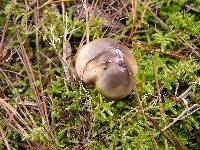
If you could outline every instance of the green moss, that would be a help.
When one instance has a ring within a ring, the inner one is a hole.
[[[199,46],[200,39],[197,37],[200,32],[200,25],[198,13],[199,9],[199,0],[187,1],[186,4],[192,6],[196,11],[189,10],[184,12],[185,0],[163,0],[159,1],[155,0],[150,7],[158,7],[158,15],[168,26],[171,30],[167,32],[147,10],[143,19],[143,23],[139,27],[140,16],[144,10],[143,6],[138,4],[137,9],[138,17],[137,24],[138,30],[145,30],[145,32],[137,33],[134,37],[132,52],[134,54],[138,64],[138,70],[136,76],[136,80],[139,93],[146,114],[152,117],[153,121],[144,117],[137,107],[135,92],[123,99],[118,101],[109,101],[104,97],[95,89],[91,87],[85,89],[78,82],[75,87],[66,82],[65,75],[61,60],[63,49],[63,35],[67,23],[69,33],[71,37],[70,41],[74,54],[79,45],[86,27],[85,20],[79,20],[73,16],[69,9],[67,21],[63,21],[61,16],[56,15],[53,9],[47,6],[43,7],[40,11],[39,34],[39,52],[36,51],[35,25],[30,23],[34,16],[34,12],[27,15],[24,8],[24,2],[18,1],[17,5],[12,7],[12,20],[9,24],[5,39],[6,47],[13,53],[11,59],[0,65],[1,70],[0,73],[0,97],[4,98],[18,113],[14,118],[17,121],[9,120],[5,107],[0,106],[1,111],[0,115],[6,128],[5,133],[11,147],[17,149],[21,148],[19,143],[23,143],[29,145],[33,142],[39,146],[50,147],[57,149],[79,149],[83,148],[88,149],[152,149],[156,145],[152,141],[152,135],[156,142],[159,149],[165,149],[163,137],[159,132],[156,125],[160,128],[164,128],[164,123],[169,124],[183,112],[186,108],[182,100],[177,98],[191,86],[191,90],[187,98],[190,107],[194,104],[200,103],[199,86],[200,79],[199,74],[199,62],[194,59],[198,58],[194,51],[189,51],[173,34],[177,34],[193,46]],[[199,112],[196,112],[186,118],[178,121],[170,128],[176,136],[179,143],[188,149],[194,149],[198,147],[197,141],[199,137]],[[27,74],[26,67],[18,55],[20,42],[16,35],[16,24],[23,43],[35,78],[33,84],[38,90],[38,98],[46,102],[48,118],[51,127],[44,125],[39,110],[31,80]],[[90,24],[90,31],[89,35],[90,39],[98,38],[104,35],[103,24],[102,20],[93,17]],[[125,20],[126,25],[123,30],[113,37],[125,40],[132,27],[132,16],[127,14]],[[156,67],[164,113],[162,119],[160,115],[160,107],[157,99],[158,98],[153,63]],[[5,18],[11,8],[12,4],[7,1],[2,5],[4,9],[0,18],[0,24],[5,23]],[[168,138],[169,149],[177,149],[170,132],[165,132]],[[27,134],[23,137],[19,132],[20,126]],[[177,59],[174,54],[182,56],[187,59]],[[25,23],[27,18],[29,18],[28,31]],[[26,102],[26,111],[20,103]],[[0,149],[4,147],[4,143],[0,141]],[[19,116],[24,119],[24,123]],[[19,127],[15,122],[19,122]]]

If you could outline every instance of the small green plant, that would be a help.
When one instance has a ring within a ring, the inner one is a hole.
[[[0,130],[0,149],[10,148],[17,149],[85,149],[168,149],[198,149],[200,144],[198,143],[199,135],[199,118],[200,84],[199,43],[200,23],[199,19],[200,1],[196,0],[189,1],[181,0],[153,0],[148,6],[146,1],[138,1],[136,31],[133,38],[127,38],[132,29],[132,13],[123,14],[125,27],[119,32],[112,28],[105,28],[102,19],[91,17],[88,36],[90,40],[102,37],[106,35],[122,40],[129,46],[131,51],[137,59],[138,69],[135,79],[138,92],[136,91],[122,100],[114,101],[106,99],[96,89],[81,84],[77,81],[74,87],[67,81],[65,69],[63,65],[63,38],[66,31],[72,48],[72,56],[75,54],[85,33],[86,26],[85,19],[77,19],[69,9],[75,2],[68,2],[58,3],[58,8],[64,4],[68,13],[57,15],[51,5],[39,0],[39,8],[28,2],[25,6],[24,1],[3,1],[0,19],[0,27],[5,34],[3,41],[5,49],[0,50]],[[113,4],[103,3],[102,8],[106,10],[117,7],[118,1]],[[126,1],[125,9],[129,12],[132,4]],[[140,99],[143,109],[139,108],[138,99]],[[117,9],[113,16],[119,13],[121,9]],[[8,26],[7,30],[3,29],[3,25]],[[39,10],[39,16],[35,10]]]

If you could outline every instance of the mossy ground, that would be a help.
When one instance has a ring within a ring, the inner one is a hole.
[[[39,1],[39,5],[21,0],[4,1],[1,5],[0,18],[1,37],[3,45],[0,53],[0,149],[106,149],[200,149],[200,131],[199,127],[200,119],[199,105],[200,97],[200,43],[200,0],[187,1],[183,0],[152,0],[150,4],[146,1],[138,1],[137,10],[136,31],[132,37],[129,36],[132,29],[131,1],[123,2],[127,13],[121,14],[124,18],[122,19],[123,29],[118,31],[105,25],[102,19],[92,18],[89,29],[89,36],[90,40],[102,37],[110,37],[123,41],[130,49],[138,62],[138,71],[136,75],[136,81],[140,99],[142,103],[143,111],[138,105],[137,92],[133,93],[122,100],[110,101],[99,94],[97,90],[85,87],[77,82],[74,86],[67,82],[62,62],[63,48],[63,36],[66,30],[66,23],[70,39],[70,44],[75,55],[85,31],[86,26],[85,19],[78,19],[69,8],[77,2],[68,1],[57,3],[61,11],[65,8],[66,14],[57,15],[51,4],[44,1]],[[108,10],[111,6],[117,10],[120,2],[104,3],[103,8]],[[160,132],[171,123],[174,123],[163,132]],[[41,7],[38,14],[37,7]]]

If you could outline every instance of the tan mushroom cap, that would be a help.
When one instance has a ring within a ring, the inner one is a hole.
[[[126,46],[112,39],[108,38],[102,38],[93,41],[85,45],[81,48],[77,54],[75,67],[76,71],[79,76],[83,81],[83,82],[95,85],[98,90],[105,96],[112,99],[118,99],[122,98],[126,96],[131,92],[133,88],[132,81],[133,76],[136,72],[137,68],[137,64],[132,54]]]

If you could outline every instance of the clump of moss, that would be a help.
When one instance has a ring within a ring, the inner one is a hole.
[[[200,39],[196,36],[200,32],[199,19],[199,0],[193,0],[193,4],[189,1],[164,1],[154,1],[148,6],[170,29],[166,30],[159,21],[147,10],[141,21],[140,17],[144,11],[144,6],[138,3],[137,9],[138,17],[136,26],[138,31],[134,36],[134,41],[133,45],[129,45],[130,49],[137,59],[138,69],[136,80],[139,95],[143,105],[144,115],[140,109],[139,110],[135,91],[124,99],[117,101],[110,101],[103,97],[94,88],[85,88],[81,83],[73,86],[66,81],[64,69],[62,65],[63,41],[63,35],[66,29],[67,24],[72,49],[74,54],[78,48],[86,27],[85,20],[80,20],[73,16],[72,12],[67,12],[67,16],[63,21],[63,17],[56,14],[54,10],[47,5],[40,8],[40,14],[39,18],[31,5],[32,11],[27,11],[22,2],[14,3],[4,2],[2,14],[0,18],[0,23],[5,21],[10,9],[12,9],[10,20],[4,41],[7,49],[10,52],[4,63],[0,63],[0,99],[5,100],[0,105],[0,116],[3,121],[1,127],[6,138],[1,138],[5,141],[0,143],[0,149],[6,147],[6,140],[10,146],[17,149],[31,147],[62,149],[66,148],[73,149],[151,149],[155,148],[164,149],[167,140],[169,149],[179,149],[183,148],[194,149],[199,147],[198,139],[199,137],[199,104],[199,85],[200,79],[199,72],[198,51],[195,51],[199,46]],[[93,18],[90,23],[90,28],[89,39],[98,38],[106,34],[101,26],[103,26],[103,22],[97,18]],[[125,27],[122,31],[114,34],[113,38],[124,40],[126,41],[128,34],[132,28],[132,15],[126,14],[124,23]],[[162,134],[160,131],[186,110],[188,112],[180,118]],[[187,91],[189,88],[190,90],[187,96],[181,99],[180,95]],[[184,43],[191,45],[194,49],[192,50],[186,47]],[[73,3],[66,3],[66,9],[70,8]],[[34,20],[36,16],[39,23],[36,25]],[[41,109],[40,105],[44,106],[46,109]],[[191,111],[187,110],[192,107],[195,106]],[[159,94],[162,102],[159,103]],[[127,3],[128,7],[132,5]],[[112,31],[112,28],[106,31]]]

